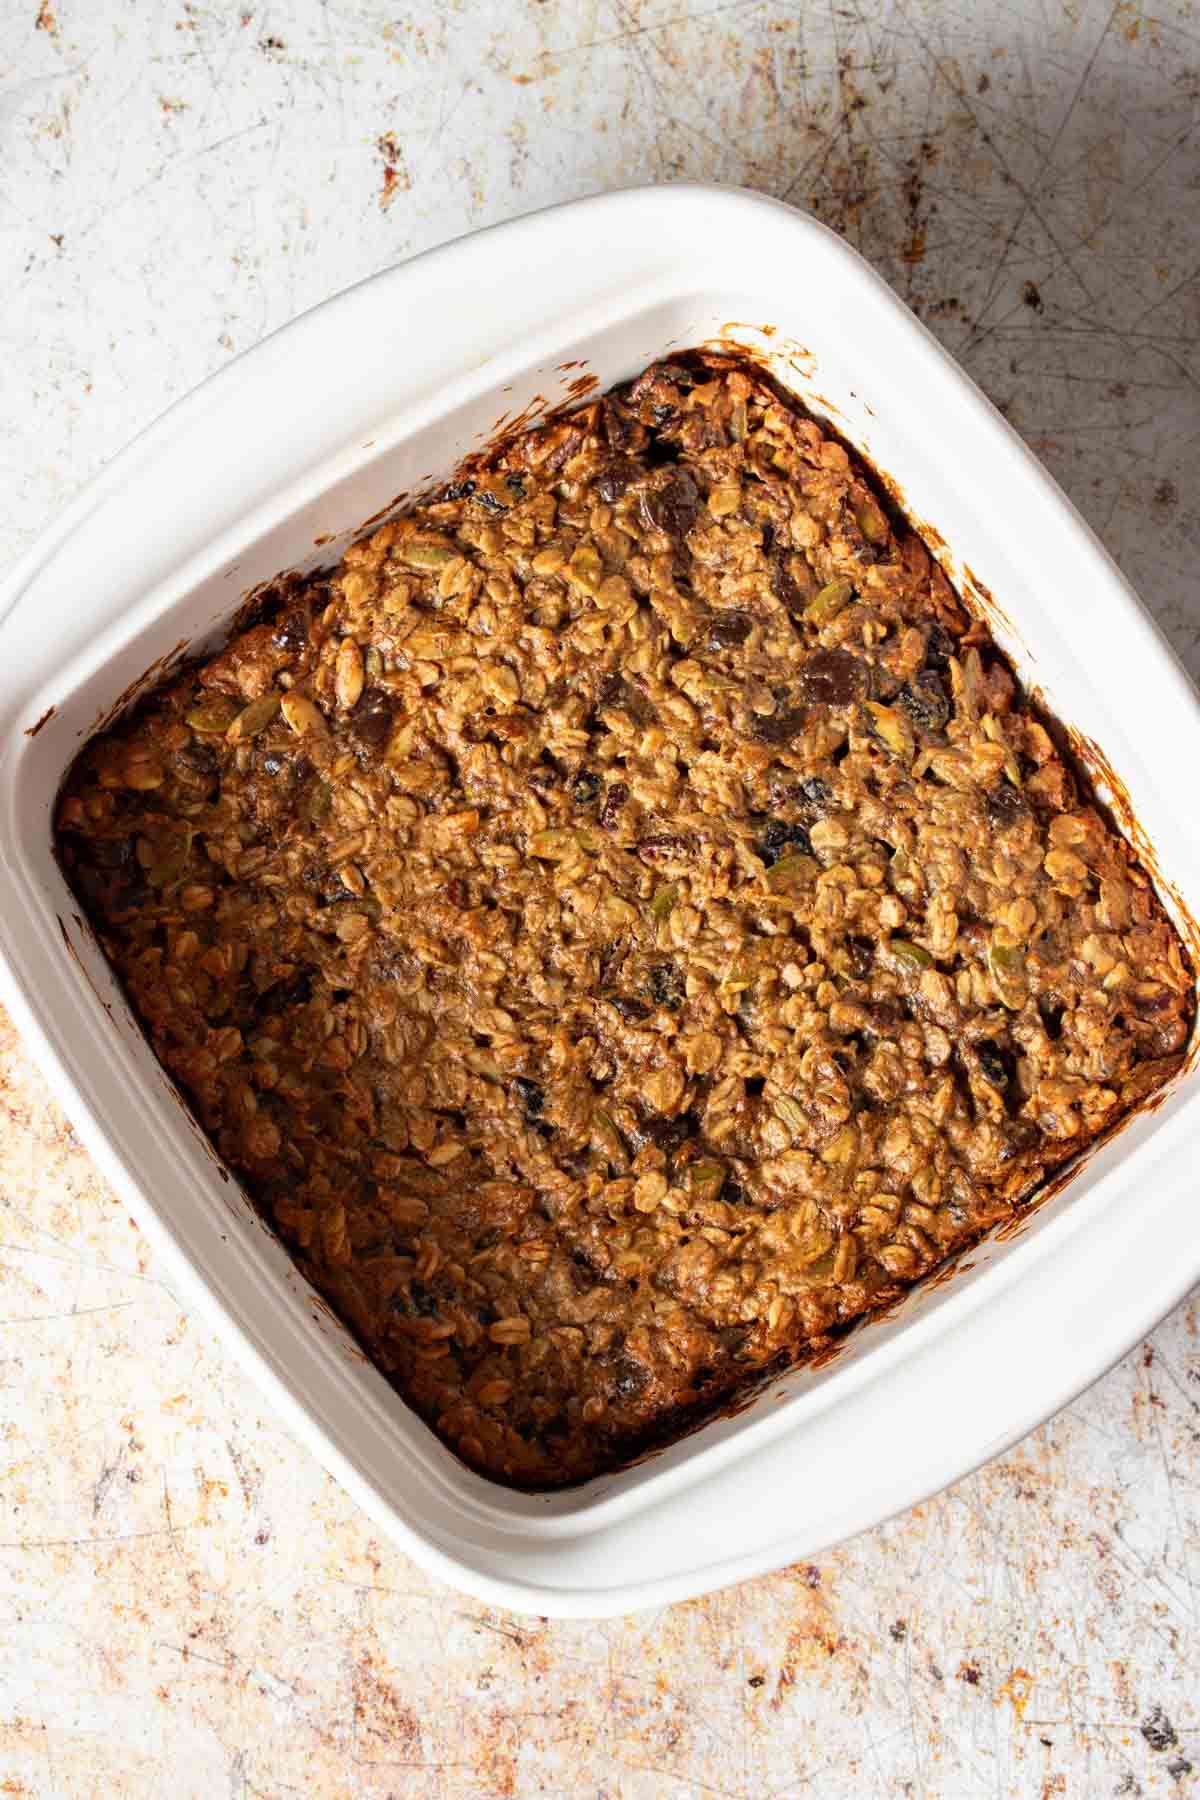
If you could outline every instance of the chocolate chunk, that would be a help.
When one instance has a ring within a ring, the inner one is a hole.
[[[734,609],[717,614],[709,623],[707,635],[708,647],[714,650],[737,647],[745,643],[753,627],[753,620],[749,614]]]
[[[755,736],[765,743],[782,745],[788,743],[803,731],[807,714],[803,707],[780,711],[767,717],[755,716],[752,729]]]
[[[675,539],[683,538],[697,520],[701,504],[700,495],[694,479],[687,470],[680,468],[670,479],[662,489],[642,494],[642,509],[648,524]]]
[[[387,741],[391,732],[394,708],[393,699],[384,689],[369,686],[363,693],[350,716],[349,725],[351,732],[361,745],[370,749],[380,749]]]
[[[595,478],[596,490],[601,500],[610,505],[619,500],[631,483],[638,478],[641,472],[637,464],[629,458],[614,456],[603,465]]]

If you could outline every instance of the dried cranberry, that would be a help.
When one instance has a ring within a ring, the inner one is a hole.
[[[611,784],[608,788],[598,816],[598,824],[605,830],[612,830],[617,823],[618,817],[629,797],[629,789],[626,783],[618,781]]]

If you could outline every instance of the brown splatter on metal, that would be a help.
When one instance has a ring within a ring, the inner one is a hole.
[[[32,726],[26,729],[25,735],[31,739],[37,736],[43,728],[55,714],[56,709],[52,703]]]

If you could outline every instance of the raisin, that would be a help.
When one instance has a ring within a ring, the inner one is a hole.
[[[409,1294],[412,1310],[422,1317],[435,1317],[439,1310],[437,1297],[433,1293],[424,1283],[414,1279],[409,1284]]]
[[[941,624],[935,624],[931,629],[926,639],[925,660],[927,667],[940,673],[946,673],[950,658],[956,655],[958,646],[954,637]]]
[[[122,873],[133,870],[136,865],[134,838],[127,836],[119,838],[97,838],[90,841],[89,851],[90,859],[95,866],[103,870]]]
[[[871,938],[854,936],[846,940],[847,953],[853,974],[859,978],[864,978],[870,971],[875,961],[875,943]]]
[[[275,625],[272,636],[272,643],[275,648],[289,652],[296,652],[303,648],[308,638],[311,626],[311,618],[307,608],[292,609],[281,616]]]
[[[635,997],[623,995],[605,995],[607,1000],[627,1023],[637,1023],[648,1017],[651,1009],[645,1002]]]
[[[1016,822],[1026,811],[1026,804],[1017,790],[1005,780],[987,793],[985,803],[988,816],[992,823],[1002,828]]]
[[[206,775],[216,774],[220,766],[217,754],[210,745],[193,739],[176,752],[176,759],[197,774]]]
[[[312,970],[306,968],[270,989],[264,997],[264,1001],[269,999],[272,1010],[282,1010],[307,1005],[312,998]]]
[[[676,1117],[656,1116],[640,1122],[634,1135],[640,1139],[637,1149],[648,1143],[670,1155],[696,1131],[696,1121],[692,1113]]]
[[[695,838],[689,834],[662,833],[643,838],[638,845],[638,857],[652,866],[663,860],[670,860],[687,854],[695,848]]]
[[[989,1040],[983,1040],[975,1046],[980,1072],[989,1083],[1002,1090],[1009,1085],[1015,1072],[1012,1054],[1001,1046]]]
[[[617,451],[624,451],[637,441],[641,430],[640,424],[625,406],[611,396],[606,396],[602,403],[602,422],[606,438],[611,448]]]
[[[782,856],[792,851],[797,851],[805,855],[812,855],[812,846],[807,832],[803,826],[774,818],[768,820],[758,844],[758,854],[767,866],[771,867],[780,860]]]
[[[611,1384],[611,1392],[615,1398],[625,1400],[635,1399],[645,1389],[649,1380],[649,1374],[645,1366],[627,1354],[623,1352],[614,1360]]]
[[[649,973],[649,988],[655,1004],[673,1009],[681,1004],[685,996],[684,978],[676,965],[670,962],[653,964]]]
[[[950,704],[941,675],[928,668],[917,672],[898,696],[899,702],[916,726],[932,734],[941,733],[950,717]]]
[[[796,580],[789,567],[791,553],[776,545],[770,554],[771,584],[773,592],[789,613],[795,615],[802,613],[807,603],[808,595]]]
[[[1063,1020],[1065,1009],[1060,999],[1056,995],[1044,994],[1038,998],[1038,1009],[1047,1037],[1056,1042],[1061,1037]]]
[[[813,703],[833,706],[848,705],[864,699],[870,690],[870,672],[865,662],[844,649],[816,650],[800,671],[800,683],[804,698]]]
[[[514,1084],[522,1103],[527,1118],[532,1121],[539,1117],[544,1109],[545,1101],[544,1091],[540,1085],[527,1077],[517,1075],[514,1079]]]

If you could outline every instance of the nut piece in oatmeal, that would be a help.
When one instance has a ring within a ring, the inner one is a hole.
[[[1193,973],[1151,883],[989,638],[847,450],[748,367],[704,353],[662,363],[572,415],[510,440],[407,515],[352,547],[333,574],[280,582],[261,618],[84,749],[57,807],[57,851],[153,1045],[252,1199],[402,1395],[468,1462],[506,1483],[553,1487],[616,1466],[869,1313],[1027,1201],[1044,1176],[1143,1100],[1177,1068],[1192,1022]]]

